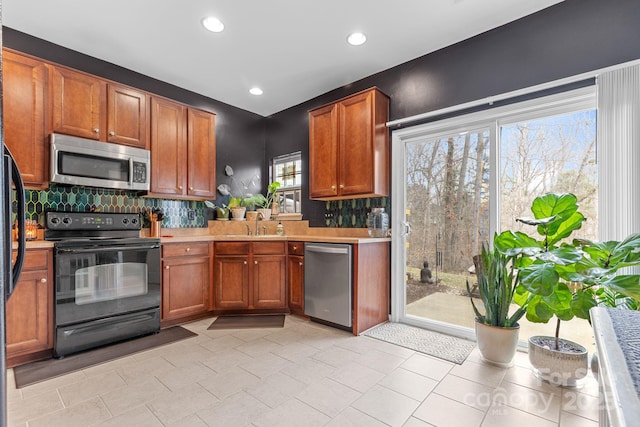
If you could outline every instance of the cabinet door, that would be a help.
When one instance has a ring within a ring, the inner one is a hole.
[[[339,105],[339,127],[340,131],[339,140],[339,192],[344,196],[361,194],[373,192],[374,163],[373,154],[373,113],[372,92],[367,92],[342,101]]]
[[[187,195],[205,198],[216,198],[216,156],[215,129],[215,115],[203,111],[188,109],[188,128],[187,132],[188,138],[187,168],[188,178],[187,183],[188,187]]]
[[[309,113],[309,172],[310,198],[317,198],[338,196],[337,179],[338,131],[338,110],[337,105],[333,104]],[[357,159],[351,159],[355,162]]]
[[[296,314],[304,314],[304,256],[296,256],[290,255],[288,258],[288,263],[287,274],[288,278],[287,282],[288,288],[288,300],[291,313]]]
[[[249,306],[249,273],[248,256],[216,256],[215,261],[215,278],[214,282],[215,292],[214,303],[216,309],[247,309]]]
[[[146,93],[127,87],[109,83],[107,103],[108,107],[107,124],[107,141],[115,143],[128,145],[144,149],[148,149],[148,97]]]
[[[106,112],[106,83],[94,77],[81,73],[58,67],[52,67],[51,75],[53,120],[52,125],[53,132],[66,134],[98,140],[105,140]]]
[[[151,98],[151,193],[174,195],[185,195],[186,175],[186,163],[185,106],[157,98]]]
[[[169,320],[207,312],[209,304],[209,284],[210,278],[209,257],[183,257],[163,260],[162,295],[162,320]]]
[[[9,366],[42,358],[30,356],[34,353],[48,350],[53,347],[53,289],[51,264],[52,266],[51,252],[45,250],[27,251],[24,269],[16,288],[6,305],[6,323],[7,357]]]
[[[285,273],[286,265],[284,256],[272,255],[253,256],[253,284],[252,288],[253,292],[253,307],[258,309],[267,308],[286,308],[287,304],[287,298],[285,278]]]
[[[46,94],[48,78],[48,70],[44,63],[4,50],[2,63],[3,73],[3,106],[5,142],[14,157],[21,172],[25,186],[46,187],[48,183],[48,149],[46,111]]]

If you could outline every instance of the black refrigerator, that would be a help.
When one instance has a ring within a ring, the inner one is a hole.
[[[4,132],[2,108],[2,23],[2,1],[0,0],[0,140],[2,147],[2,160],[0,164],[0,236],[2,243],[0,247],[0,379],[0,427],[5,427],[7,423],[6,382],[6,304],[12,293],[19,278],[24,260],[25,250],[25,220],[24,189],[20,174],[11,154],[4,144]],[[15,219],[18,223],[18,252],[15,262],[12,267],[12,225]],[[14,192],[13,187],[15,187],[15,202],[14,199]]]

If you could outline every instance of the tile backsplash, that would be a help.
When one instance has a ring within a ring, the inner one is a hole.
[[[48,190],[25,190],[26,214],[27,218],[37,220],[40,224],[44,223],[44,212],[49,210],[82,212],[95,211],[126,213],[139,213],[142,209],[155,207],[163,210],[165,217],[162,224],[162,228],[187,228],[206,227],[207,220],[204,203],[199,201],[173,200],[145,197],[141,197],[135,192],[87,187],[67,186],[60,186],[52,184]]]
[[[325,205],[325,222],[327,227],[350,228],[360,228],[367,227],[366,223],[367,215],[374,207],[383,207],[388,214],[390,210],[390,201],[389,197],[381,197],[377,198],[367,198],[343,200],[327,201]]]

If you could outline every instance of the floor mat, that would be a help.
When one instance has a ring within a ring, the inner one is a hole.
[[[388,322],[375,327],[363,333],[363,335],[398,345],[442,359],[459,364],[463,363],[476,345],[475,343],[467,340],[399,323],[392,323]]]
[[[22,365],[14,368],[16,387],[20,388],[85,368],[103,363],[146,350],[198,335],[178,325],[170,328],[162,330],[158,333],[98,348],[67,356],[61,359],[50,359]]]
[[[280,328],[284,326],[285,315],[281,314],[277,314],[275,315],[231,315],[219,316],[208,328],[209,330],[230,329],[266,328]]]

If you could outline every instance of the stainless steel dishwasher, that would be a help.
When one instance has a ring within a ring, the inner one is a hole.
[[[349,244],[305,243],[305,314],[312,318],[351,328],[352,323],[352,248]]]

